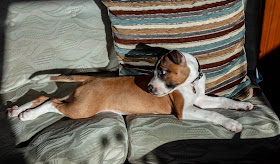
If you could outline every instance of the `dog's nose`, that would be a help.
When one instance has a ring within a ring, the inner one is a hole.
[[[148,84],[148,90],[151,94],[152,93],[153,87],[154,86],[150,84],[149,86]]]

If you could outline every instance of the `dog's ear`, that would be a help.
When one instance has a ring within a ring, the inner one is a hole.
[[[156,55],[159,59],[163,56],[169,53],[170,50],[163,48],[161,48],[157,47],[156,51]]]
[[[135,49],[138,50],[149,49],[153,47],[147,45],[143,43],[139,43],[138,46],[137,44]]]
[[[138,50],[145,52],[147,54],[152,55],[156,57],[160,58],[164,55],[166,55],[169,51],[170,50],[160,47],[152,47],[143,43],[138,43],[140,44],[136,45],[135,50],[140,51]]]
[[[168,58],[174,63],[179,65],[186,66],[186,61],[185,57],[180,51],[175,50],[171,51],[171,52],[167,54]]]

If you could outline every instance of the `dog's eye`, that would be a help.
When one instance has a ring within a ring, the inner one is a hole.
[[[167,88],[173,89],[178,85],[176,84],[167,84],[167,86],[166,84]]]
[[[163,78],[171,71],[167,70],[161,70],[158,72],[158,76],[162,78]]]
[[[170,73],[170,70],[169,69],[165,70],[162,70],[161,73],[163,75],[167,75],[165,74]]]

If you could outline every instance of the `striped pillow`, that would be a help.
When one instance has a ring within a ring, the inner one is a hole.
[[[246,76],[247,72],[247,66],[246,55],[244,49],[245,32],[244,7],[242,0],[102,0],[109,10],[109,16],[112,23],[112,27],[114,35],[115,48],[117,52],[117,56],[120,62],[120,75],[137,75],[150,74],[158,57],[153,53],[147,52],[140,49],[135,49],[139,43],[144,43],[153,47],[163,47],[169,49],[174,49],[192,54],[199,60],[202,70],[206,75],[206,93],[221,96],[244,99],[244,93],[248,96],[252,91],[249,78]]]

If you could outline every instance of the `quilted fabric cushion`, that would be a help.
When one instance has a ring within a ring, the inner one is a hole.
[[[250,79],[246,76],[247,70],[247,66],[246,55],[243,47],[244,43],[245,26],[244,21],[244,6],[242,0],[171,0],[142,0],[138,1],[108,0],[103,0],[103,2],[108,8],[114,34],[115,47],[120,63],[120,74],[125,75],[136,75],[151,74],[157,57],[155,54],[135,49],[139,43],[143,43],[153,47],[163,47],[169,49],[175,49],[192,54],[199,60],[202,70],[206,75],[207,79],[206,84],[206,94],[215,94],[219,96],[238,98],[242,99],[241,95],[246,92],[246,96],[253,92],[250,88]]]
[[[168,154],[176,156],[179,159],[184,158],[188,159],[197,158],[202,159],[203,155],[207,156],[207,151],[211,151],[210,147],[200,149],[200,145],[193,146],[195,152],[190,152],[188,147],[186,145],[176,144],[172,147],[168,147],[161,152],[157,152],[156,149],[168,143],[179,140],[199,140],[208,139],[207,143],[211,143],[211,138],[215,142],[220,139],[227,139],[234,144],[234,140],[229,140],[234,137],[235,133],[213,124],[201,121],[178,120],[174,115],[130,115],[126,118],[128,129],[130,147],[128,159],[132,163],[161,163],[157,161],[157,155],[164,154]],[[249,112],[247,111],[238,111],[232,110],[232,111],[221,109],[211,109],[211,111],[216,111],[230,118],[236,119],[242,124],[244,129],[241,131],[240,138],[245,141],[245,145],[249,143],[250,139],[256,139],[274,137],[280,134],[280,124],[279,119],[272,109],[263,103],[262,100],[257,97],[252,97],[249,101],[255,105],[255,109]],[[175,154],[183,147],[184,152],[180,151],[183,154]],[[219,155],[219,159],[224,158]],[[266,146],[262,145],[260,146],[263,148]],[[182,162],[173,162],[177,164]],[[228,149],[234,148],[232,146]],[[249,153],[250,152],[245,152],[244,154]],[[237,148],[238,151],[241,150]]]
[[[58,114],[52,113],[47,113],[34,120],[26,121],[20,121],[18,117],[14,117],[9,119],[9,122],[10,120],[12,130],[15,136],[15,144],[17,145],[28,140],[34,136],[36,134],[45,128],[51,125],[61,119],[63,116]]]
[[[39,91],[43,90],[49,93],[58,88],[45,84],[36,84],[29,81],[32,74],[65,73],[70,73],[73,69],[79,72],[89,72],[112,69],[118,66],[118,62],[114,65],[107,66],[109,62],[108,56],[113,56],[116,60],[113,44],[108,38],[111,32],[106,29],[107,25],[110,29],[110,23],[104,25],[107,14],[106,7],[99,1],[86,0],[78,2],[74,0],[64,1],[38,1],[10,2],[9,5],[5,5],[6,0],[0,2],[0,9],[3,13],[7,13],[6,19],[1,20],[1,26],[5,24],[5,43],[3,69],[1,88],[1,93],[10,93],[11,101],[23,95],[31,88]],[[36,76],[39,78],[44,78],[44,76]]]
[[[59,164],[70,163],[82,163],[95,164],[99,163],[116,164],[123,164],[126,158],[128,149],[128,138],[125,124],[122,116],[114,113],[100,113],[90,118],[75,120],[65,118],[48,127],[42,131],[38,133],[25,150],[25,157],[28,163],[55,163]]]

